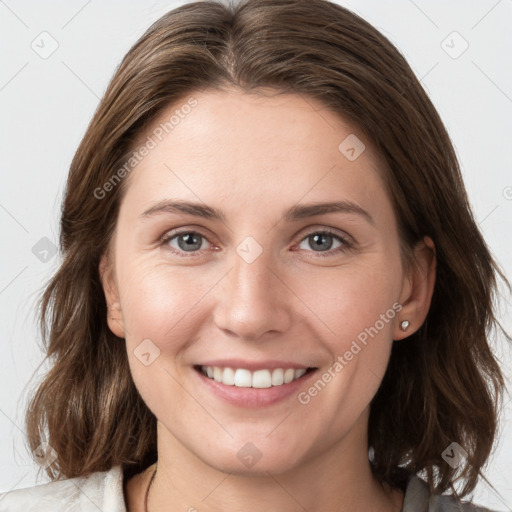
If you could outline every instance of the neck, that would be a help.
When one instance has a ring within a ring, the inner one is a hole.
[[[290,470],[282,472],[265,471],[257,473],[244,474],[219,470],[203,462],[183,446],[162,424],[158,423],[158,467],[151,485],[148,502],[148,512],[161,512],[170,508],[181,510],[199,510],[207,512],[234,512],[242,508],[248,512],[260,512],[262,508],[284,512],[296,512],[299,507],[310,512],[368,510],[379,512],[400,512],[404,498],[402,491],[381,486],[372,474],[365,447],[361,450],[356,449],[355,439],[345,439],[326,452],[310,458]],[[152,466],[144,472],[143,496],[145,495],[156,467]]]

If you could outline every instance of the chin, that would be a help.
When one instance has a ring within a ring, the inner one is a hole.
[[[283,446],[272,446],[272,443],[267,443],[255,441],[254,443],[248,441],[243,443],[235,443],[241,445],[235,449],[225,446],[211,449],[203,455],[199,453],[195,453],[205,463],[216,470],[241,476],[268,476],[268,474],[277,475],[288,471],[294,468],[300,462],[297,451],[291,447],[285,450]]]

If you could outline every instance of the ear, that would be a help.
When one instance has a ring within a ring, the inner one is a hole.
[[[402,308],[397,316],[397,321],[393,339],[397,340],[405,338],[419,329],[425,320],[429,310],[434,289],[436,274],[436,252],[434,243],[430,237],[425,236],[416,246],[414,250],[415,261],[413,267],[405,277],[401,295],[400,304],[402,304]],[[405,319],[410,323],[405,332],[401,329],[400,325]]]
[[[125,338],[125,332],[124,325],[120,303],[118,289],[114,274],[113,265],[110,263],[108,254],[103,254],[100,259],[99,268],[99,274],[106,300],[107,306],[107,322],[110,329],[115,335],[121,338]]]

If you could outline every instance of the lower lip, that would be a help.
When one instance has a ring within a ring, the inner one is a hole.
[[[197,374],[201,381],[213,394],[226,401],[234,405],[241,407],[256,408],[273,405],[293,395],[297,395],[300,390],[311,377],[316,374],[317,369],[310,371],[299,378],[287,384],[265,388],[240,387],[232,385],[226,385],[206,376],[200,371],[194,369],[194,373]]]

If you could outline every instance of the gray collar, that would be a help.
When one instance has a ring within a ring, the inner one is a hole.
[[[412,475],[408,478],[402,512],[493,512],[489,509],[468,502],[463,502],[451,495],[430,494],[429,487],[425,481],[416,475]]]

